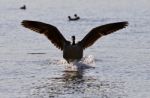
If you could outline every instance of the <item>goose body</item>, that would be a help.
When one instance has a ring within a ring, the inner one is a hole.
[[[71,62],[75,60],[79,61],[83,56],[83,48],[81,46],[77,45],[66,45],[65,47],[64,45],[63,54],[63,58],[67,60],[69,62]]]
[[[100,37],[107,35],[123,28],[127,26],[128,24],[128,22],[121,22],[111,23],[94,28],[80,41],[76,43],[75,40],[75,36],[72,36],[72,42],[69,41],[65,39],[58,29],[56,27],[49,24],[44,23],[36,21],[24,20],[23,19],[22,24],[23,26],[37,32],[41,34],[44,34],[56,47],[63,51],[63,58],[69,63],[75,60],[79,61],[83,56],[83,50],[87,48],[94,44]]]

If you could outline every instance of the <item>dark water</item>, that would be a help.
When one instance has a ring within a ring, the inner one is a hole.
[[[1,0],[0,3],[0,70],[0,96],[4,98],[149,98],[150,86],[150,23],[149,0],[135,0],[137,1],[123,0],[119,1],[113,0],[107,0],[103,1],[97,0],[78,0],[74,1],[68,0],[34,0],[23,1],[11,0]],[[81,40],[91,29],[97,26],[112,22],[125,21],[129,21],[129,26],[124,29],[107,36],[100,39],[91,47],[84,51],[85,56],[93,56],[94,68],[90,68],[76,72],[66,71],[65,64],[63,64],[62,52],[59,50],[43,36],[24,28],[20,25],[22,20],[36,20],[48,23],[58,27],[65,37],[66,39],[71,40],[70,36],[76,35],[77,40]],[[67,18],[68,15],[74,15],[75,12],[82,18],[78,21],[74,22],[69,22]],[[26,4],[27,8],[26,10],[22,10],[18,9],[24,4]]]

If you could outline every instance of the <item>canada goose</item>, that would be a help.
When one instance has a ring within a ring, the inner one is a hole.
[[[19,8],[25,10],[26,9],[26,5],[24,5],[21,7]]]
[[[75,21],[80,19],[80,17],[79,17],[75,14],[74,16],[76,17],[72,18],[71,16],[68,16],[69,21]]]
[[[126,21],[122,22],[111,23],[100,26],[97,27],[92,29],[82,40],[76,43],[75,40],[75,36],[72,36],[72,43],[64,38],[64,37],[56,27],[49,24],[44,23],[36,21],[24,20],[23,19],[22,24],[23,26],[37,32],[41,34],[44,34],[56,47],[63,51],[63,58],[69,63],[75,60],[79,61],[83,56],[83,50],[94,44],[95,41],[101,37],[114,32],[120,29],[124,28],[129,24]]]

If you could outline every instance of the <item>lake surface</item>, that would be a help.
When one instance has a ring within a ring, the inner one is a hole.
[[[1,0],[0,3],[0,70],[0,94],[1,98],[149,98],[150,96],[150,26],[150,0],[134,0],[134,2],[130,0],[65,0]],[[62,52],[55,47],[46,37],[36,33],[21,26],[21,20],[35,20],[45,22],[56,26],[62,33],[66,39],[71,40],[70,36],[75,35],[78,41],[82,39],[91,29],[97,26],[112,22],[125,21],[129,21],[129,26],[126,28],[104,37],[100,38],[95,44],[84,51],[85,59],[94,61],[90,64],[94,67],[77,72],[72,72],[66,71],[66,64],[61,63],[63,62]],[[72,16],[76,13],[82,18],[79,21],[69,22],[67,18],[69,15]],[[25,10],[18,9],[26,3],[27,9]]]

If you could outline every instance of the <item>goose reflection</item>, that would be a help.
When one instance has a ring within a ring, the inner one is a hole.
[[[70,96],[69,98],[77,98],[75,97],[83,98],[84,95],[90,96],[92,96],[88,98],[100,98],[98,97],[105,98],[110,98],[109,95],[109,94],[113,92],[107,92],[108,90],[110,91],[115,89],[110,86],[116,87],[114,88],[122,87],[122,83],[120,82],[116,83],[113,81],[103,81],[98,79],[97,80],[95,76],[85,76],[85,75],[87,71],[85,70],[80,70],[80,72],[74,71],[64,71],[61,77],[50,78],[45,80],[43,81],[45,82],[37,83],[36,87],[33,87],[33,88],[35,92],[36,93],[32,93],[30,97],[29,95],[29,98],[33,97],[34,98],[39,98],[39,96],[43,98],[45,98],[45,96],[48,96],[48,98],[60,98],[58,97],[68,98],[68,96]]]
[[[80,93],[80,94],[85,92],[85,89],[86,85],[85,87],[87,80],[84,76],[85,70],[81,70],[79,71],[65,71],[63,75],[61,76],[63,77],[62,80],[63,84],[63,88],[62,88],[66,94],[73,94]]]
[[[77,71],[64,71],[63,78],[63,82],[70,82],[68,81],[72,82],[70,81],[82,80],[83,78],[84,70],[79,70]]]

